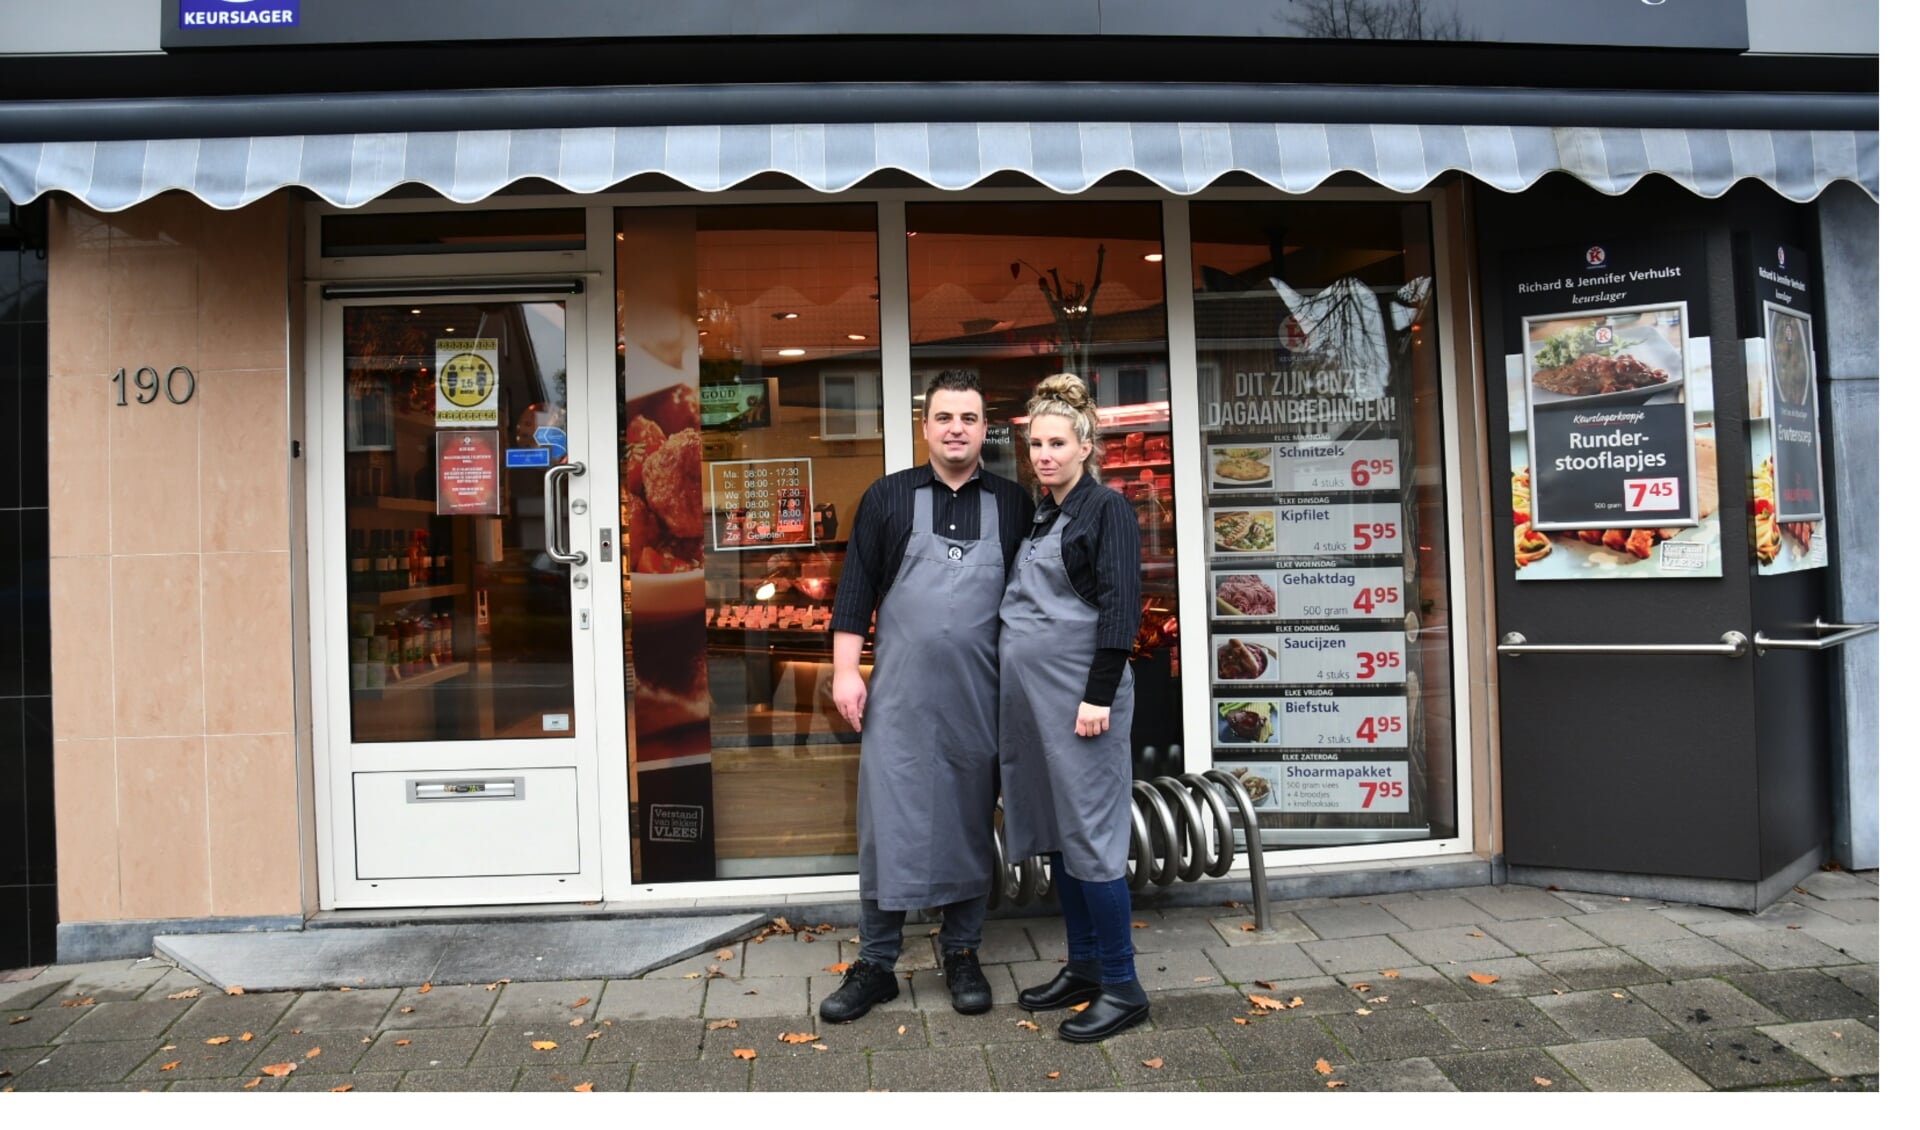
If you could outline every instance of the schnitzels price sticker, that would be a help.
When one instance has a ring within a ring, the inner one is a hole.
[[[1349,632],[1344,633],[1282,634],[1277,637],[1279,681],[1289,684],[1341,683],[1402,684],[1406,681],[1405,632]]]
[[[1400,485],[1400,446],[1397,440],[1284,441],[1273,446],[1273,461],[1276,489],[1285,493],[1309,493],[1321,491],[1398,490]]]
[[[1403,813],[1409,810],[1409,780],[1408,763],[1404,761],[1288,761],[1280,764],[1277,786],[1282,812],[1378,812]]]
[[[1346,747],[1357,749],[1407,749],[1407,714],[1405,697],[1375,696],[1308,696],[1273,700],[1271,713],[1278,746],[1308,749]]]

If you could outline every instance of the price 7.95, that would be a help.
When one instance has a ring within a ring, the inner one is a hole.
[[[1383,781],[1379,782],[1363,781],[1357,783],[1363,792],[1362,808],[1370,808],[1376,799],[1391,799],[1405,796],[1405,783],[1398,781]]]

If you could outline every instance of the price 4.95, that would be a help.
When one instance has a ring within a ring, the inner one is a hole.
[[[1354,610],[1371,616],[1378,608],[1388,615],[1395,614],[1396,608],[1387,606],[1399,606],[1401,595],[1399,587],[1364,587],[1358,590],[1352,602]]]
[[[1398,716],[1387,715],[1364,718],[1356,731],[1356,736],[1359,740],[1372,744],[1391,734],[1401,733],[1404,728],[1404,719]]]
[[[1405,797],[1405,783],[1400,781],[1362,781],[1357,783],[1363,794],[1361,805],[1362,809],[1372,807],[1376,799],[1386,800]]]
[[[1357,654],[1358,664],[1356,678],[1362,680],[1372,679],[1381,672],[1402,667],[1402,655],[1397,651],[1362,651]]]

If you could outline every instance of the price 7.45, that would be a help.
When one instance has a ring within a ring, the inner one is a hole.
[[[1354,546],[1355,552],[1363,552],[1372,547],[1375,541],[1389,541],[1398,537],[1396,522],[1379,522],[1367,523],[1363,522],[1353,524]]]
[[[1364,793],[1361,808],[1370,808],[1375,799],[1386,799],[1402,797],[1406,794],[1404,782],[1394,781],[1383,781],[1379,782],[1363,781],[1357,783]]]
[[[1398,668],[1402,665],[1402,655],[1395,651],[1364,651],[1358,653],[1359,667],[1355,677],[1362,680],[1371,679],[1381,671]]]

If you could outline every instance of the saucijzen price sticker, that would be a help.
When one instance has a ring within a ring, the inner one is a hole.
[[[1400,456],[1398,440],[1355,440],[1351,441],[1309,441],[1276,443],[1274,447],[1275,484],[1277,489],[1299,493],[1327,490],[1398,490],[1400,483]]]
[[[1295,748],[1407,749],[1406,700],[1381,696],[1327,696],[1275,699],[1272,716],[1279,746]]]
[[[1402,684],[1406,681],[1405,634],[1400,632],[1351,632],[1347,633],[1283,634],[1276,637],[1279,656],[1279,682],[1288,684],[1359,683],[1373,685]]]
[[[1404,761],[1314,761],[1310,762],[1288,762],[1280,766],[1279,794],[1281,810],[1300,812],[1374,812],[1403,813],[1408,811],[1408,764]]]
[[[1629,512],[1654,512],[1679,510],[1680,494],[1678,477],[1628,479],[1623,481],[1625,509]]]

